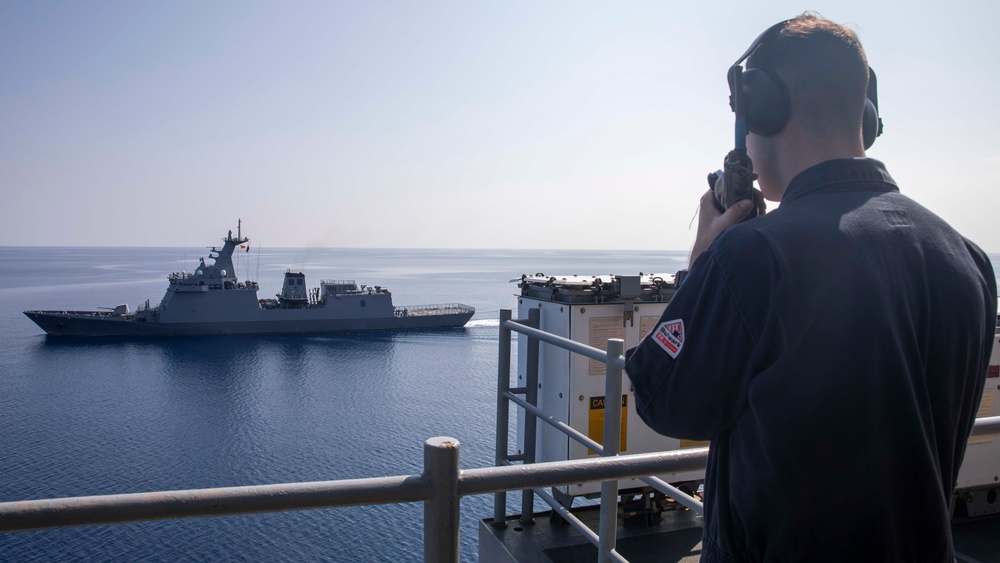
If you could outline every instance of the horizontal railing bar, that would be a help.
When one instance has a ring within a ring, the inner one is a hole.
[[[504,326],[512,331],[520,333],[539,340],[604,363],[609,361],[608,355],[605,351],[537,329],[526,326],[517,321],[511,321],[504,322]],[[625,363],[623,356],[619,356],[610,360],[614,366],[624,369]]]
[[[216,516],[349,506],[415,502],[429,499],[430,487],[422,475],[345,480],[156,492],[4,502],[0,504],[0,531],[8,531],[200,516]],[[693,448],[688,450],[617,456],[464,470],[460,476],[458,486],[461,496],[617,479],[634,478],[704,469],[709,448]],[[977,419],[971,435],[978,436],[1000,434],[1000,416]]]
[[[6,502],[0,503],[0,531],[9,531],[202,516],[215,516],[336,507],[425,501],[430,495],[429,483],[421,476],[394,476],[388,477],[312,482],[120,494]]]
[[[459,484],[459,489],[462,496],[523,489],[630,478],[640,478],[657,475],[704,469],[707,459],[708,447],[663,452],[615,456],[603,458],[593,458],[500,467],[490,467],[465,470]],[[977,419],[973,435],[1000,434],[1000,416]]]
[[[525,394],[527,390],[526,387],[512,387],[508,389],[509,392],[515,394]]]
[[[693,448],[688,450],[626,455],[497,467],[489,467],[464,470],[459,483],[459,491],[462,496],[542,487],[631,478],[704,469],[707,458],[708,448]]]
[[[979,436],[1000,434],[1000,416],[995,416],[976,419],[970,436]]]
[[[603,453],[603,446],[575,429],[539,408],[518,397],[508,392],[503,395],[509,400],[535,415],[539,419],[549,424],[578,442],[586,446],[590,449],[600,454]]]

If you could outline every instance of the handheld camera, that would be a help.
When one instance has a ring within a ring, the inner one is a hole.
[[[715,207],[722,212],[741,200],[750,199],[754,201],[754,207],[747,218],[755,217],[759,214],[758,203],[753,194],[753,182],[755,177],[752,162],[745,150],[735,149],[728,153],[724,161],[724,168],[708,174],[709,187],[713,191]]]

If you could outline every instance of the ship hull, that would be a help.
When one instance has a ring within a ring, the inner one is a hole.
[[[28,311],[24,314],[50,336],[67,337],[144,336],[243,335],[304,334],[383,330],[401,330],[463,327],[475,312],[447,313],[432,315],[326,319],[321,318],[303,319],[272,319],[262,318],[258,320],[179,322],[140,322],[131,317],[97,312]]]

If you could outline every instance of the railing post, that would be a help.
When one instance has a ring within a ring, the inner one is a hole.
[[[622,339],[609,339],[607,343],[607,360],[606,367],[604,423],[603,457],[617,456],[620,450],[621,414],[622,370],[614,365],[612,359],[621,356],[624,350],[624,343]],[[599,533],[598,563],[611,561],[611,551],[616,548],[617,528],[618,482],[617,479],[602,482]]]
[[[430,497],[424,501],[424,562],[459,563],[459,523],[460,501],[458,491],[459,469],[459,440],[449,437],[435,437],[424,441],[424,477],[429,481],[431,489]]]
[[[504,325],[513,317],[510,309],[501,309],[500,318],[497,395],[496,436],[496,447],[495,466],[504,466],[508,454],[509,442],[509,403],[505,396],[510,387],[511,330]],[[506,527],[506,491],[494,493],[494,515],[493,526],[500,527]]]
[[[537,408],[538,394],[539,348],[540,342],[536,338],[528,337],[525,395],[525,401]],[[523,464],[531,464],[535,462],[537,434],[537,417],[530,412],[525,412],[524,445]],[[534,491],[525,488],[522,492],[522,501],[520,523],[525,524],[533,524]],[[528,326],[536,329],[540,328],[540,308],[529,308]]]

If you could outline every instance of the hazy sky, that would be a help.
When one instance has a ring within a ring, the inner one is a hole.
[[[458,2],[40,1],[0,1],[0,245],[194,246],[215,244],[242,217],[245,233],[264,246],[687,249],[694,239],[690,224],[708,171],[718,168],[733,139],[725,71],[765,27],[810,8],[857,30],[879,77],[879,97],[886,131],[868,154],[885,161],[904,192],[938,213],[987,250],[999,252],[1000,173],[1000,106],[997,102],[1000,2],[823,1],[807,4],[784,2]]]

